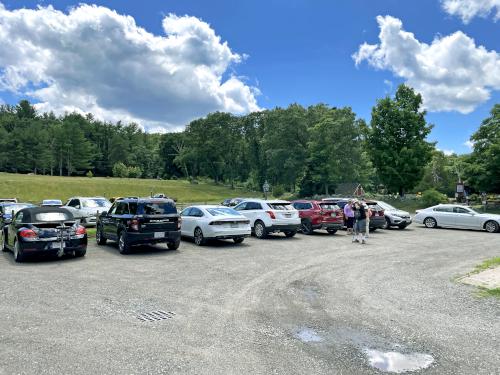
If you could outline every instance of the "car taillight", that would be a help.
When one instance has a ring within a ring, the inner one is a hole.
[[[179,230],[181,229],[182,219],[183,218],[179,217],[177,223],[177,229]]]
[[[271,219],[276,219],[276,216],[275,218],[274,212],[271,211],[267,211],[265,212],[269,215]]]
[[[75,234],[78,235],[85,235],[87,233],[86,228],[80,225],[76,228]]]
[[[37,238],[38,236],[36,232],[30,229],[25,229],[20,231],[19,236],[26,239],[30,239]]]
[[[224,224],[224,222],[218,221],[212,221],[214,222],[210,222],[209,225],[220,225]]]
[[[136,219],[132,219],[134,220],[131,220],[129,224],[129,228],[132,230],[137,231],[139,230],[139,221]]]

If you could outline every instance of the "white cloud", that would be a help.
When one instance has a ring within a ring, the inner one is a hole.
[[[259,110],[256,98],[258,90],[249,86],[237,76],[223,77],[229,73],[232,65],[241,62],[244,58],[230,49],[208,24],[195,17],[170,15],[164,17],[162,25],[166,35],[155,35],[138,26],[133,18],[101,6],[79,5],[66,13],[56,10],[52,6],[27,9],[8,10],[0,2],[0,89],[27,95],[40,101],[36,108],[61,113],[66,111],[91,112],[99,118],[111,121],[135,121],[150,129],[159,128],[177,128],[195,118],[217,110],[241,113]]]
[[[475,16],[486,17],[492,13],[495,20],[500,19],[500,0],[442,0],[442,7],[448,14],[460,17],[465,24],[469,23]]]
[[[464,142],[464,145],[470,149],[473,149],[474,145],[474,142],[470,140],[466,140],[468,141]]]
[[[500,55],[495,51],[488,51],[482,46],[476,46],[474,40],[460,31],[444,37],[437,37],[429,44],[421,42],[415,38],[414,34],[403,30],[402,23],[399,19],[389,16],[378,16],[377,20],[380,28],[379,44],[372,45],[364,43],[353,56],[356,66],[365,60],[372,66],[378,69],[386,69],[391,71],[397,76],[405,79],[406,83],[422,94],[425,107],[432,111],[458,111],[462,113],[470,113],[480,104],[486,101],[490,98],[491,91],[500,89]]]
[[[455,151],[451,149],[438,149],[436,150],[443,152],[446,156],[450,156],[456,153],[455,152]]]

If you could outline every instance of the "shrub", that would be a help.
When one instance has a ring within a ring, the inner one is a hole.
[[[447,197],[446,195],[441,193],[434,189],[429,189],[425,191],[424,191],[422,195],[422,201],[425,205],[427,207],[436,205],[440,203],[446,203],[447,201]]]
[[[114,164],[112,170],[114,178],[115,177],[123,178],[127,178],[128,176],[129,171],[127,167],[124,163],[119,162]]]
[[[285,192],[285,190],[282,185],[277,185],[272,188],[272,193],[274,197],[279,198],[283,196]]]
[[[90,170],[86,173],[86,177],[91,178],[94,176],[91,170]]]
[[[140,167],[134,166],[136,167],[127,167],[128,177],[133,178],[140,178],[142,174],[142,170]]]

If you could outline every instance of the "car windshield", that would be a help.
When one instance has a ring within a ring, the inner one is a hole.
[[[35,216],[35,220],[38,222],[52,222],[56,221],[57,222],[62,221],[66,221],[71,219],[69,215],[65,213],[61,212],[48,212],[44,213],[37,213]]]
[[[33,205],[29,204],[11,204],[7,205],[4,205],[3,208],[3,212],[10,214],[13,210],[15,215],[19,210],[30,207],[33,207]]]
[[[378,205],[381,207],[386,210],[396,210],[398,209],[394,207],[387,203],[380,201],[379,200]]]
[[[213,216],[241,216],[241,214],[237,211],[233,209],[229,208],[221,208],[217,207],[219,208],[208,208],[207,211]]]
[[[294,210],[293,206],[291,204],[285,203],[268,203],[269,207],[274,210]]]
[[[106,199],[100,198],[97,199],[90,199],[82,200],[82,203],[83,207],[88,208],[94,208],[107,207],[109,206],[109,202]]]
[[[41,203],[44,205],[62,205],[62,201],[58,200],[45,200]]]
[[[172,203],[166,202],[149,202],[141,204],[142,208],[142,213],[146,215],[156,215],[173,214],[177,213],[176,207]]]
[[[339,206],[333,203],[319,203],[320,207],[324,210],[339,210],[340,208]]]

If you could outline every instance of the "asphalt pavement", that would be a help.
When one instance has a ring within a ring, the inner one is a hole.
[[[423,374],[500,374],[500,299],[478,297],[475,288],[454,281],[484,260],[500,254],[500,234],[442,229],[431,230],[413,225],[405,230],[376,231],[365,245],[351,243],[351,238],[342,232],[332,236],[322,232],[309,236],[299,235],[290,239],[277,235],[267,240],[247,239],[240,246],[231,242],[215,243],[202,247],[183,241],[179,250],[171,251],[162,246],[139,248],[131,255],[120,255],[115,245],[97,247],[92,239],[86,258],[38,260],[16,265],[10,253],[0,253],[0,374],[372,374],[410,370]]]

